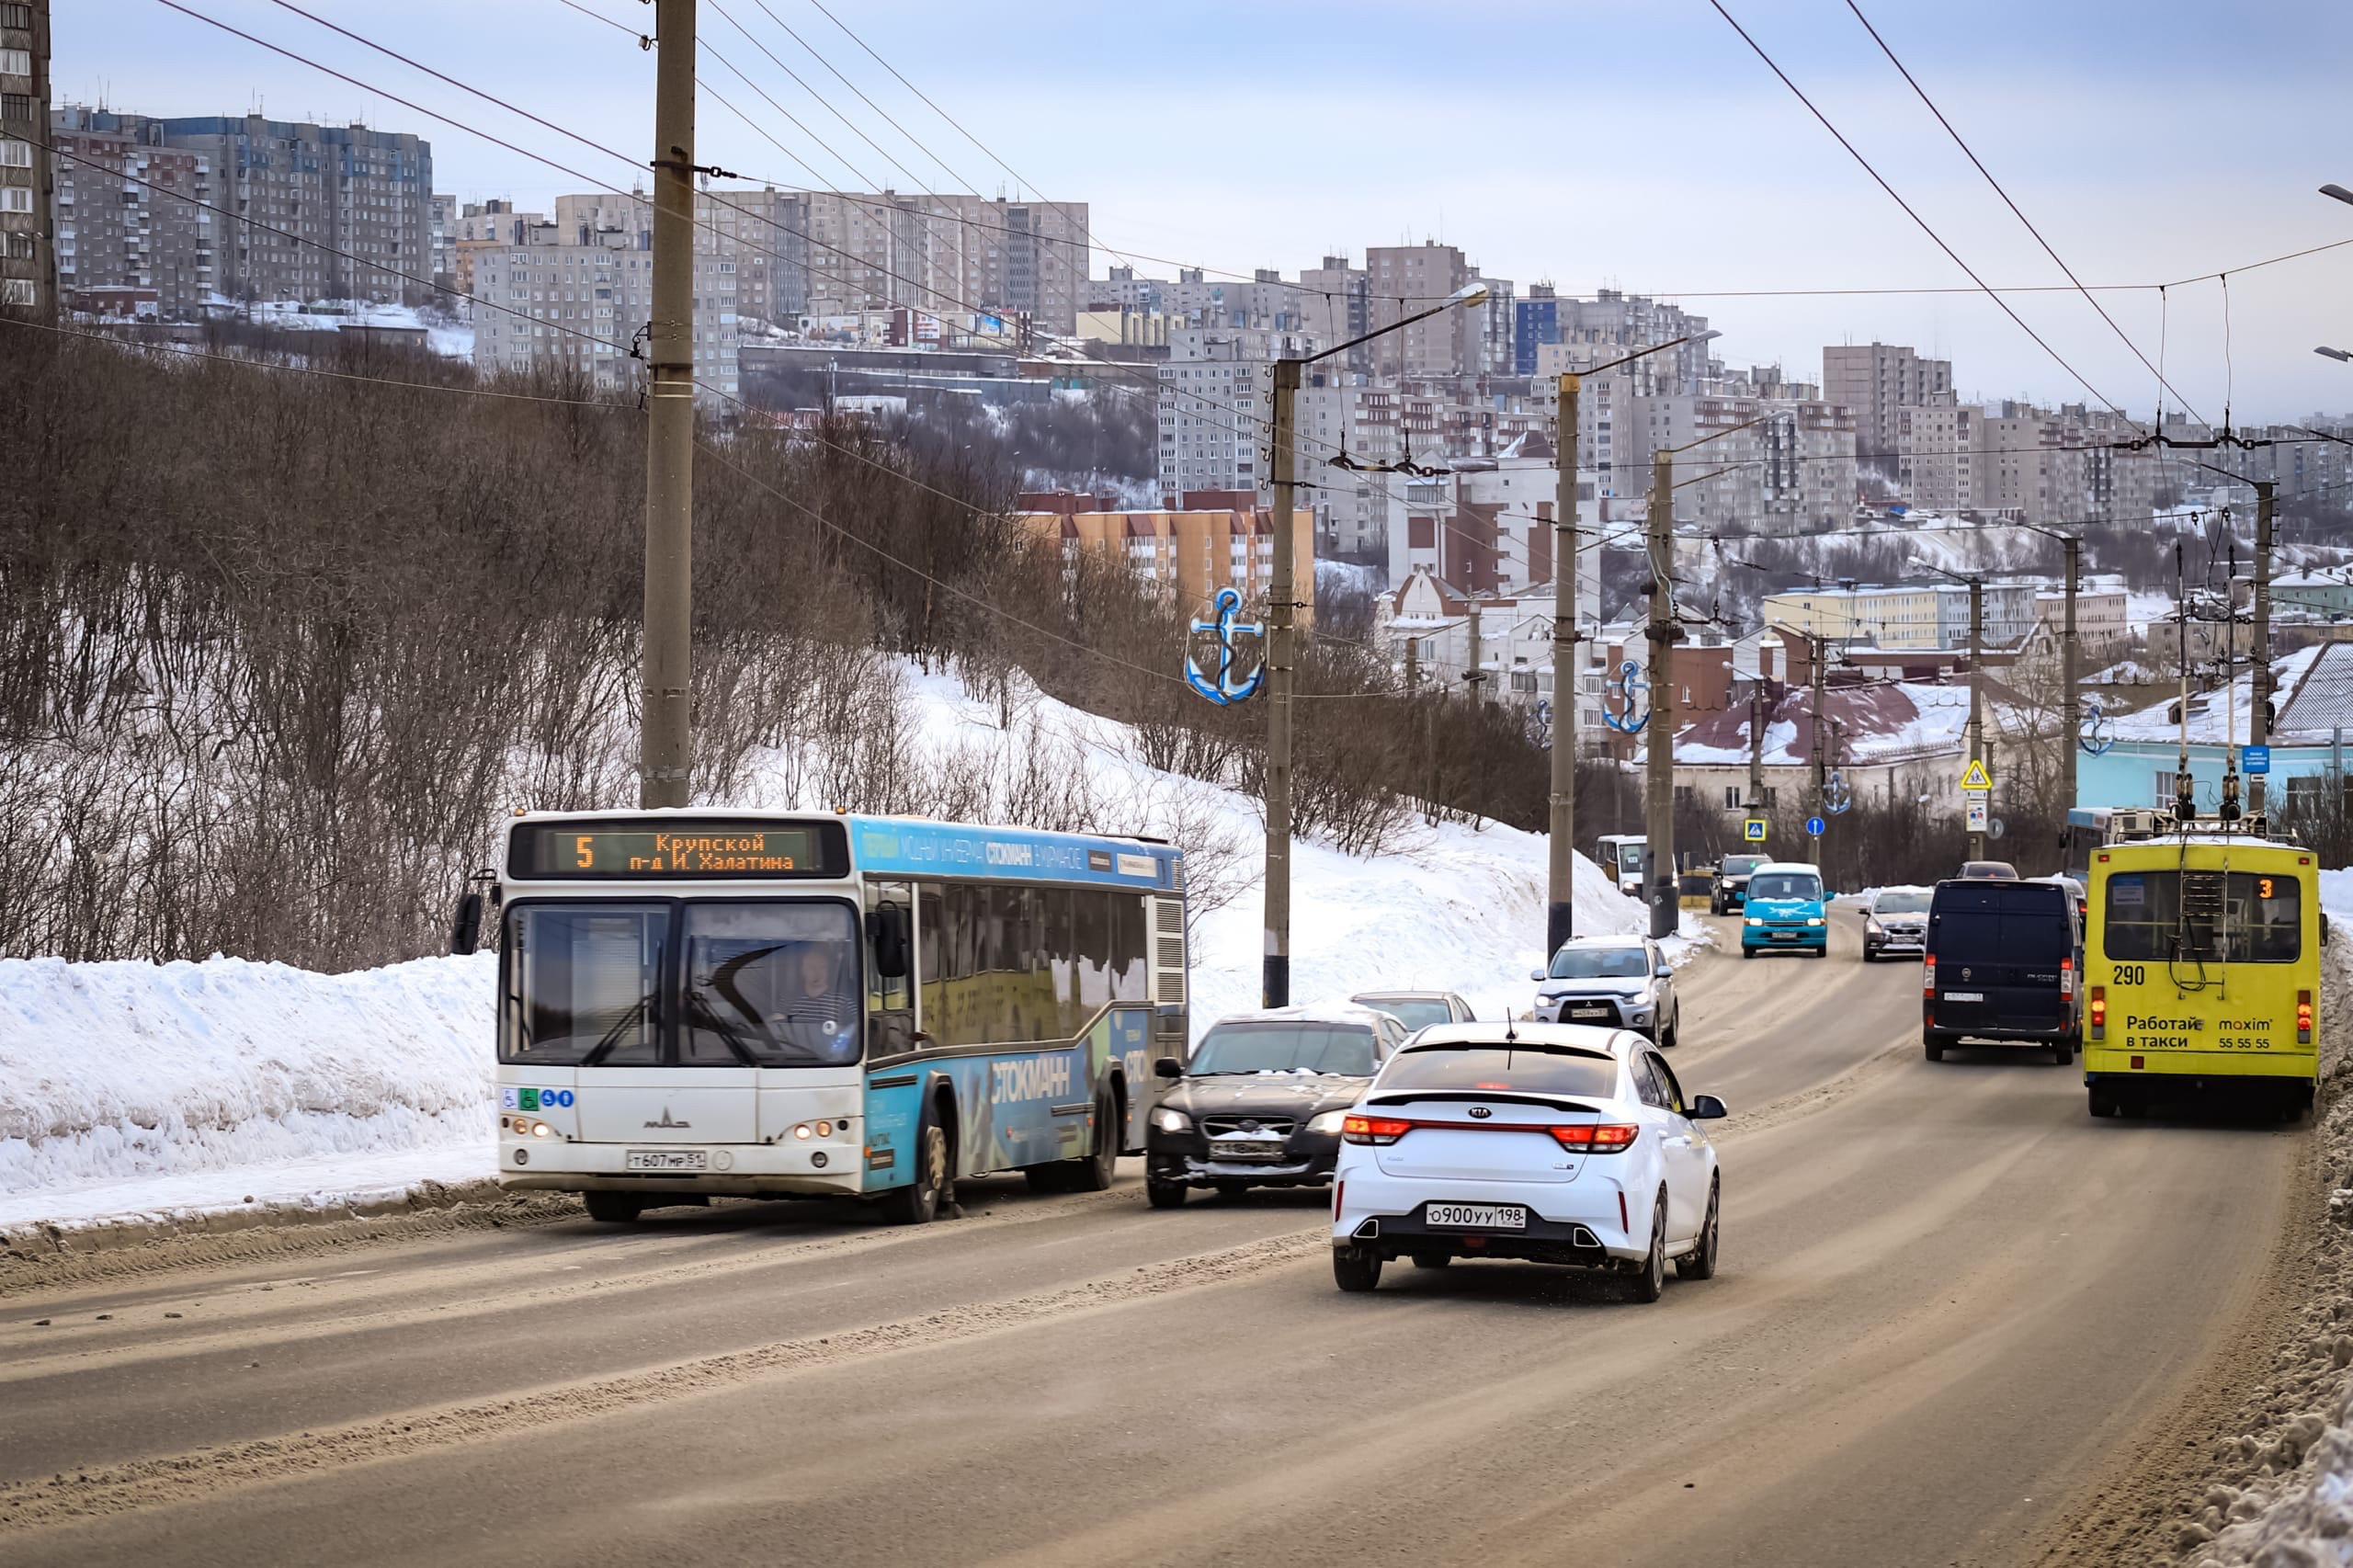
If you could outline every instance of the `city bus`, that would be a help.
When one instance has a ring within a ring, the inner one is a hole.
[[[2065,873],[2088,888],[2094,851],[2108,845],[2143,841],[2168,828],[2173,821],[2170,812],[2148,808],[2072,807],[2067,813],[2063,856]]]
[[[452,945],[470,951],[485,923],[498,934],[498,1182],[508,1189],[580,1191],[594,1219],[627,1222],[647,1208],[734,1196],[873,1198],[896,1223],[928,1221],[960,1178],[1019,1170],[1040,1190],[1101,1190],[1120,1152],[1139,1152],[1158,1092],[1157,1062],[1187,1049],[1185,900],[1182,853],[1162,842],[841,814],[679,811],[517,815],[506,825],[504,858],[460,910]]]
[[[2320,912],[2314,855],[2297,846],[2230,833],[2185,832],[2093,850],[2085,967],[2087,990],[2084,1062],[2091,1114],[2137,1114],[2157,1096],[2216,1103],[2233,1096],[2262,1098],[2292,1120],[2313,1102],[2325,919]]]

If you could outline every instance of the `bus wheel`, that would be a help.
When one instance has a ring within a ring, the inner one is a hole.
[[[2113,1087],[2105,1082],[2095,1082],[2088,1086],[2087,1096],[2089,1114],[2097,1119],[2116,1117],[2119,1108],[2118,1097]]]
[[[642,1206],[638,1197],[631,1194],[612,1191],[592,1190],[583,1194],[589,1217],[596,1221],[608,1223],[632,1223],[640,1215]]]
[[[915,1179],[909,1186],[891,1190],[881,1201],[884,1218],[892,1224],[920,1224],[933,1220],[949,1184],[949,1146],[946,1133],[937,1121],[935,1109],[926,1107],[917,1131]]]
[[[1088,1156],[1070,1164],[1072,1189],[1079,1191],[1104,1191],[1112,1185],[1120,1146],[1123,1119],[1120,1096],[1108,1085],[1097,1093],[1093,1113],[1094,1148]]]

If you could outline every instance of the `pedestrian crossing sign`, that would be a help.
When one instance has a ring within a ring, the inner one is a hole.
[[[1993,787],[1988,773],[1981,760],[1972,758],[1966,767],[1960,781],[1960,789],[1965,791],[1990,791]]]
[[[1752,843],[1764,843],[1767,838],[1767,820],[1760,817],[1745,818],[1744,832],[1745,841]]]

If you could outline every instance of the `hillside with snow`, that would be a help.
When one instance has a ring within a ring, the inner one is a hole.
[[[476,954],[334,976],[231,959],[166,964],[0,960],[0,1229],[393,1198],[423,1183],[482,1181],[494,1168],[494,956]],[[1004,692],[980,697],[955,678],[904,669],[896,761],[928,775],[936,800],[949,784],[966,819],[1169,837],[1189,852],[1192,1029],[1256,1005],[1260,981],[1259,815],[1256,801],[1233,790],[1149,767],[1131,730],[1045,697],[1017,676]],[[1542,951],[1547,843],[1542,836],[1491,824],[1428,824],[1414,816],[1380,854],[1358,858],[1305,839],[1294,847],[1293,992],[1299,1001],[1335,999],[1371,987],[1426,986],[1460,991],[1483,1017],[1524,1009]],[[759,756],[743,806],[831,810],[833,781],[799,752]],[[1580,856],[1576,896],[1580,933],[1642,929],[1644,912]]]

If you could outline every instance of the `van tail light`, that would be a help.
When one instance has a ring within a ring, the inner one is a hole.
[[[2089,1038],[2095,1040],[2104,1040],[2108,1012],[2104,985],[2096,985],[2089,988]]]
[[[1548,1131],[1565,1148],[1598,1153],[1617,1153],[1631,1147],[1639,1135],[1639,1126],[1631,1124],[1583,1124],[1553,1125]]]
[[[2072,959],[2063,959],[2061,971],[2061,988],[2063,999],[2072,1000],[2075,997],[2077,983]]]
[[[1932,953],[1925,957],[1923,971],[1923,994],[1925,998],[1933,999],[1936,992],[1936,971],[1937,959]]]
[[[2297,994],[2296,1018],[2297,1040],[2299,1044],[2309,1044],[2313,1040],[2314,1012],[2312,991],[2301,989]]]
[[[1355,1115],[1348,1115],[1343,1121],[1343,1139],[1349,1143],[1378,1145],[1393,1144],[1415,1125],[1410,1119]]]

